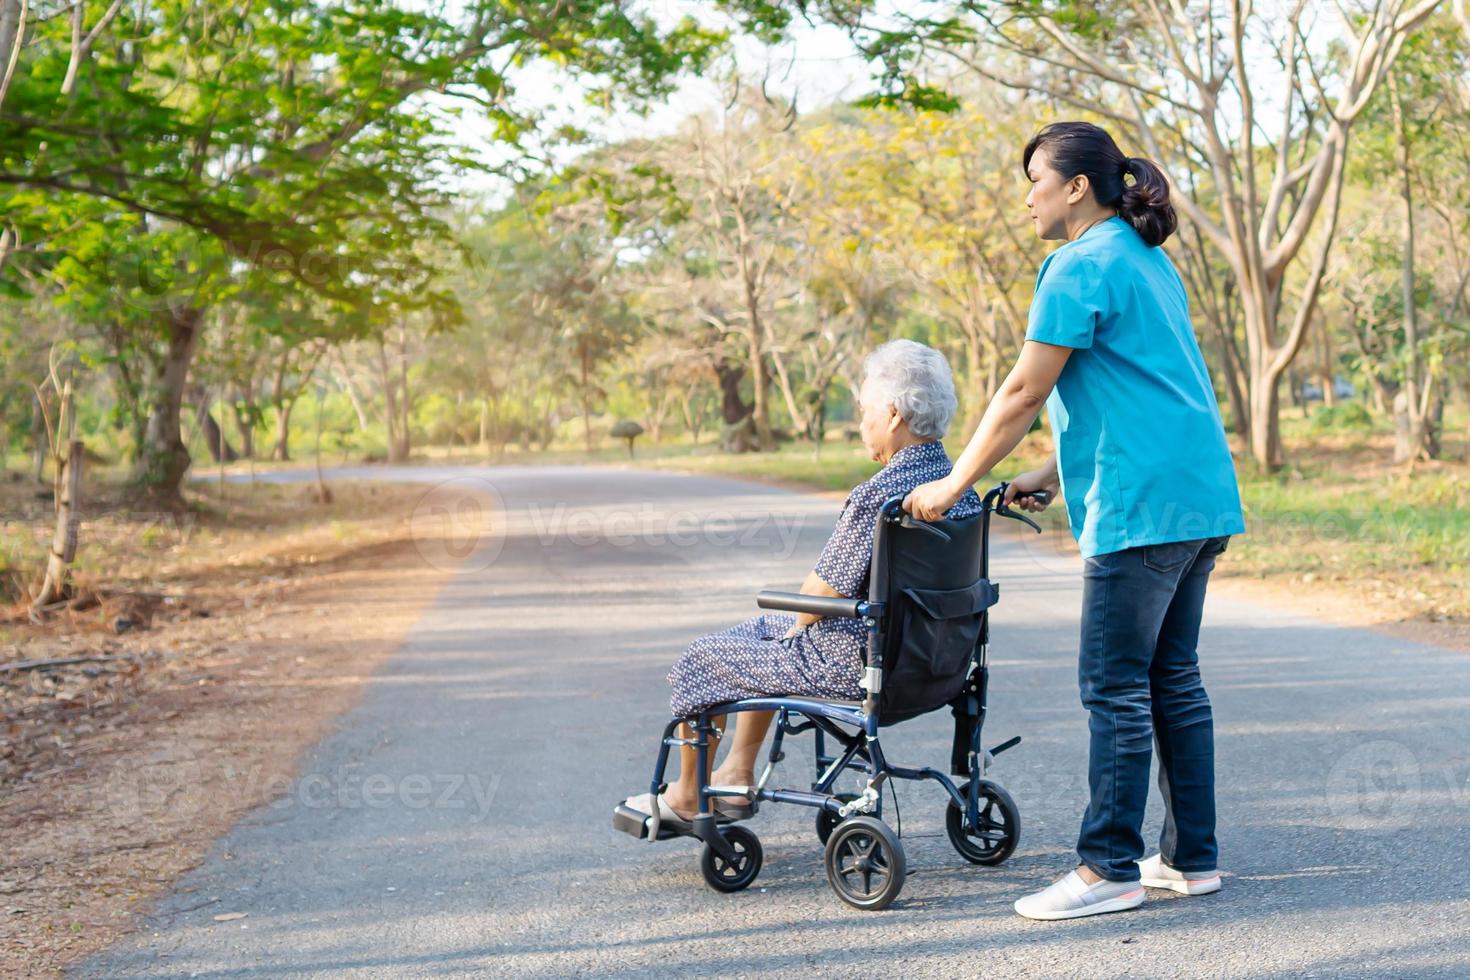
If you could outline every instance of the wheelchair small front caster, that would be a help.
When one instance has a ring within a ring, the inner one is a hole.
[[[964,809],[951,800],[946,813],[946,829],[951,842],[957,852],[970,862],[983,865],[997,865],[1005,861],[1014,851],[1020,839],[1020,816],[1018,808],[1008,793],[998,784],[988,780],[981,780],[978,789],[979,825],[967,828]],[[968,781],[959,787],[960,796],[968,798],[969,786]]]
[[[830,885],[839,898],[855,908],[874,911],[886,908],[895,900],[902,888],[906,877],[906,857],[900,840],[884,822],[871,816],[854,816],[838,824],[831,833],[824,852],[824,863]]]
[[[717,852],[707,843],[704,848],[700,860],[701,871],[707,883],[716,890],[729,893],[745,889],[755,880],[762,866],[763,852],[759,839],[749,830],[736,824],[721,828],[721,833],[736,853],[735,861],[729,861]]]

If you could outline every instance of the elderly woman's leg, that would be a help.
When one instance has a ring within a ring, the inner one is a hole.
[[[838,685],[821,652],[805,640],[787,638],[795,617],[769,614],[748,620],[720,633],[707,635],[694,641],[670,670],[671,710],[675,717],[689,717],[711,706],[753,697],[799,693],[830,697],[847,693],[845,685]],[[772,717],[771,712],[742,712],[736,728],[728,760],[710,778],[717,785],[747,785],[753,782],[754,766]],[[681,752],[680,778],[668,788],[663,800],[682,817],[697,811],[697,752],[687,745]],[[739,805],[738,798],[727,801]]]
[[[708,777],[708,785],[750,785],[754,783],[754,765],[775,712],[740,712],[724,763]],[[670,785],[664,796],[666,802],[681,816],[689,818],[698,811],[697,748],[685,744],[680,751],[681,766],[679,779]],[[708,760],[712,763],[719,743],[719,737],[711,734]],[[677,730],[680,738],[693,738],[688,725],[681,725]],[[723,728],[728,715],[712,719],[716,728]],[[726,798],[738,803],[740,798]]]
[[[754,783],[755,766],[771,722],[775,716],[775,712],[743,712],[739,714],[735,732],[730,741],[730,747],[725,759],[711,777],[711,783],[719,785],[750,785]]]
[[[680,771],[678,779],[670,784],[664,795],[665,801],[681,816],[688,820],[698,811],[698,787],[696,776],[698,769],[698,749],[691,745],[681,745],[680,750]],[[707,773],[713,769],[713,762],[720,743],[720,735],[710,733],[706,766]],[[689,724],[680,724],[675,733],[678,738],[692,740],[695,734]],[[725,715],[710,719],[716,729],[724,729]]]

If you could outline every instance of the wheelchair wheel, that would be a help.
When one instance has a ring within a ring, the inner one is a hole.
[[[728,893],[739,891],[747,887],[755,880],[762,866],[763,852],[760,842],[754,833],[738,825],[730,825],[721,828],[721,832],[736,853],[734,861],[727,860],[706,843],[701,856],[701,871],[707,883],[715,890]]]
[[[888,907],[901,891],[906,877],[906,857],[900,840],[885,823],[871,816],[855,816],[836,825],[827,843],[824,854],[824,862],[829,882],[834,892],[846,903],[861,910],[880,910]]]
[[[1005,861],[1014,851],[1020,840],[1020,817],[1018,808],[1008,793],[998,784],[988,780],[981,780],[979,784],[979,826],[966,828],[965,811],[951,799],[946,814],[946,829],[951,842],[958,853],[970,862],[983,865],[997,865]],[[969,782],[959,787],[961,796],[968,797]]]
[[[818,811],[815,820],[816,832],[821,843],[825,845],[828,841],[832,832],[842,821],[837,815],[823,809]],[[858,798],[857,794],[847,793],[836,794],[836,798],[844,803],[852,802]]]

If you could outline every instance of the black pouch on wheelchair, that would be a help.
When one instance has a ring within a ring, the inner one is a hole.
[[[884,722],[896,721],[932,710],[953,700],[965,687],[971,658],[979,638],[983,612],[998,601],[998,588],[988,580],[981,579],[968,586],[950,590],[903,588],[894,623],[897,639],[885,657],[881,712]]]

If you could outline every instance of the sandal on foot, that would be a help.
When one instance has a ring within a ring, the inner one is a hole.
[[[759,810],[758,804],[749,798],[731,797],[713,797],[712,802],[712,810],[718,822],[735,822],[751,819]]]
[[[626,799],[624,805],[641,813],[652,816],[657,808],[659,826],[686,833],[691,832],[693,828],[692,821],[682,816],[670,806],[661,794],[646,793]]]

